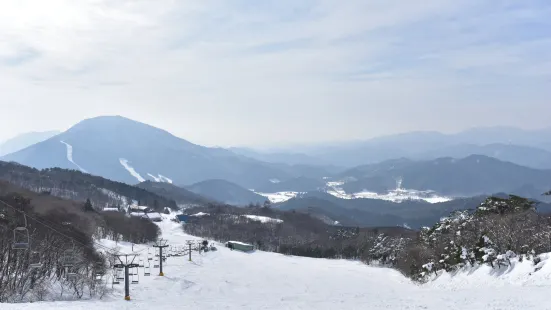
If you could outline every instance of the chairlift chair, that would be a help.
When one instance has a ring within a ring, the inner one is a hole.
[[[103,276],[105,275],[104,264],[101,262],[97,262],[95,268],[95,273],[96,277],[99,276]]]
[[[16,227],[13,231],[13,243],[12,248],[15,250],[28,250],[30,246],[30,236],[29,232],[27,228],[27,222],[26,215],[24,215],[24,224],[25,225]],[[19,238],[18,236],[19,233]]]
[[[147,266],[144,266],[144,276],[150,276],[151,274],[151,268],[149,263]]]
[[[63,267],[65,267],[69,268],[73,267],[75,262],[74,258],[74,254],[73,250],[66,250],[63,255],[63,259],[62,261]]]
[[[42,268],[43,265],[40,260],[40,256],[39,252],[35,251],[34,250],[31,254],[30,258],[30,262],[29,266],[31,269],[35,269]]]
[[[67,278],[70,280],[76,279],[77,275],[75,268],[72,266],[67,268]]]
[[[159,260],[157,257],[154,261],[154,266],[152,267],[156,268],[159,268]]]
[[[133,267],[134,271],[132,274],[131,280],[131,284],[137,284],[139,283],[139,279],[138,268],[134,268]]]
[[[96,266],[95,273],[94,271],[95,279],[97,282],[102,281],[105,274],[105,272],[101,263],[97,263]]]
[[[124,269],[122,268],[116,268],[115,271],[116,275],[116,279],[119,280],[120,280],[124,281],[125,279],[123,275]]]
[[[112,284],[120,284],[119,275],[119,269],[117,268],[114,269]]]

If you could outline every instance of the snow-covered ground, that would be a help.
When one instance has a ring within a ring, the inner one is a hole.
[[[173,182],[173,180],[167,177],[160,174],[158,174],[159,177],[161,181],[166,182],[172,184]]]
[[[299,192],[287,191],[289,192],[264,193],[260,192],[255,192],[255,193],[265,197],[272,203],[277,203],[284,202],[293,198],[294,198],[301,193]]]
[[[129,161],[127,159],[121,158],[119,160],[122,166],[134,177],[140,182],[144,182],[145,180],[134,168],[129,165]]]
[[[209,216],[210,214],[208,213],[201,212],[191,215],[190,216],[200,217],[205,216]]]
[[[160,174],[159,174],[156,176],[150,173],[146,174],[156,182],[164,182],[172,184],[173,183],[172,179],[166,177]]]
[[[252,220],[261,222],[262,223],[271,223],[269,222],[278,223],[282,223],[283,221],[284,220],[272,218],[264,216],[252,215],[244,215],[244,217],[245,217]]]
[[[70,310],[141,309],[314,309],[436,309],[472,310],[511,309],[551,309],[551,303],[548,297],[551,286],[551,265],[544,265],[540,271],[533,273],[533,267],[527,262],[508,272],[497,273],[485,267],[459,274],[452,278],[447,274],[428,284],[417,285],[408,280],[396,271],[390,269],[368,266],[356,261],[319,259],[296,257],[264,252],[242,253],[218,245],[218,251],[200,254],[193,251],[191,263],[186,257],[170,257],[164,265],[164,277],[158,276],[158,269],[152,268],[152,276],[144,277],[141,268],[139,282],[130,286],[131,301],[124,301],[124,283],[115,286],[113,295],[102,300],[89,300],[66,302],[41,302],[26,304],[2,304],[2,310],[28,309],[35,310],[66,309]],[[159,224],[164,236],[172,246],[185,247],[187,240],[201,240],[183,232],[179,224],[169,221],[166,215],[161,215],[166,219]],[[119,247],[124,252],[132,252],[129,244],[103,241],[104,246]],[[146,261],[147,247],[143,245],[134,245],[134,252],[139,252]]]
[[[67,160],[76,166],[81,172],[86,173],[87,173],[87,171],[81,167],[81,166],[74,162],[73,155],[73,146],[63,141],[59,141],[66,146],[66,150],[67,154],[66,153],[67,159]]]
[[[360,198],[371,199],[378,199],[396,202],[401,202],[407,200],[423,200],[432,203],[446,202],[452,200],[452,198],[440,196],[431,191],[421,191],[409,189],[404,189],[399,186],[396,189],[388,191],[387,193],[381,194],[375,192],[365,191],[350,194],[345,192],[341,187],[345,182],[327,182],[327,193],[342,199],[356,199]]]

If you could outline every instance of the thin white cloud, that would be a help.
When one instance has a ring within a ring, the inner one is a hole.
[[[510,8],[508,1],[363,1],[175,1],[102,1],[30,1],[0,1],[0,109],[11,113],[0,116],[3,130],[0,139],[22,131],[67,127],[83,118],[103,114],[121,114],[161,127],[192,141],[211,145],[254,144],[364,138],[380,134],[416,129],[454,130],[475,125],[509,124],[529,127],[543,121],[550,93],[545,83],[548,79],[550,37],[537,26],[549,25],[550,5],[534,0]],[[496,109],[496,101],[500,104],[500,118],[490,119],[484,114]],[[518,114],[530,116],[530,123],[523,123]]]

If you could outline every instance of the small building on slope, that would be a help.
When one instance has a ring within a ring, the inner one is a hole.
[[[254,246],[253,245],[237,241],[229,241],[224,245],[229,248],[233,250],[237,250],[245,252],[250,252],[254,250]]]

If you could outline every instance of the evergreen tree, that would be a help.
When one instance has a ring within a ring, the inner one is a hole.
[[[87,212],[95,211],[90,200],[91,199],[87,199],[84,205],[84,211]]]

